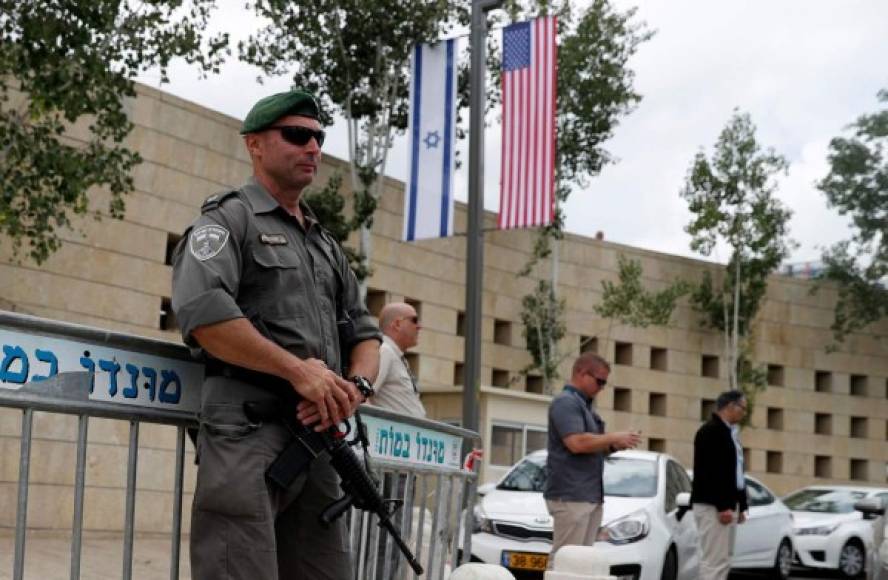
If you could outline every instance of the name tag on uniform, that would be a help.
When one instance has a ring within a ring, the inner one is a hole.
[[[270,245],[285,245],[288,243],[286,237],[282,234],[260,234],[260,241],[265,244]]]

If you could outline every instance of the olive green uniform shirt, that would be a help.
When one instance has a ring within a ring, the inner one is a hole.
[[[212,196],[204,202],[201,215],[186,231],[174,252],[172,306],[185,342],[190,346],[198,346],[191,334],[196,327],[246,317],[264,336],[302,359],[315,358],[322,360],[332,369],[346,370],[349,362],[341,360],[337,320],[344,311],[354,324],[348,347],[368,339],[382,339],[361,298],[358,285],[341,248],[320,226],[309,208],[301,203],[305,226],[287,212],[252,176],[241,189]]]

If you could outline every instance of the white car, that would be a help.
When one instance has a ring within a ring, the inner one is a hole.
[[[622,451],[607,457],[604,470],[604,510],[601,529],[595,547],[610,565],[610,574],[621,580],[696,580],[698,576],[697,536],[692,514],[676,505],[677,494],[690,492],[691,484],[684,468],[673,458],[664,454],[641,451]],[[496,486],[482,497],[475,509],[476,530],[472,537],[472,560],[503,565],[515,572],[530,570],[543,571],[546,567],[552,539],[552,521],[542,496],[545,479],[546,451],[536,451],[517,463]]]
[[[877,497],[872,497],[855,502],[854,508],[864,514],[864,518],[872,520],[873,541],[867,574],[867,580],[888,580],[888,518],[885,513],[888,509],[888,499]]]
[[[771,578],[783,580],[789,578],[791,572],[794,552],[793,531],[793,513],[763,483],[751,476],[745,475],[748,507],[747,520],[742,524],[737,526],[731,566],[735,570],[747,570],[768,571]],[[689,497],[681,496],[678,504],[684,508],[689,505]]]
[[[872,521],[864,520],[862,514],[854,509],[854,504],[860,500],[873,497],[888,498],[888,488],[853,487],[849,486],[811,486],[795,491],[782,500],[793,512],[795,519],[795,542],[797,562],[801,567],[835,570],[845,578],[855,578],[865,573],[873,548],[873,538]]]

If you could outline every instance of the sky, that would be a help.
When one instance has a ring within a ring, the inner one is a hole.
[[[611,0],[619,10],[638,7],[637,18],[656,34],[641,46],[628,65],[635,73],[635,90],[644,97],[635,110],[621,120],[606,148],[619,160],[591,179],[585,189],[574,191],[565,207],[567,231],[591,237],[601,230],[607,240],[671,254],[699,257],[689,249],[690,236],[683,230],[692,217],[679,193],[694,155],[701,150],[711,155],[712,147],[735,108],[751,114],[760,144],[785,156],[790,165],[788,175],[779,177],[778,197],[793,211],[789,234],[798,244],[787,262],[796,263],[818,260],[823,247],[849,237],[848,220],[829,207],[814,183],[828,173],[827,155],[830,138],[846,133],[846,126],[861,115],[878,110],[877,91],[888,86],[888,3],[883,0],[745,0],[741,2],[702,0]],[[170,69],[171,84],[158,85],[158,74],[147,72],[139,81],[242,120],[256,99],[290,87],[290,78],[278,77],[257,84],[258,69],[242,63],[233,55],[217,75],[201,81],[193,68],[178,62]],[[498,209],[500,133],[494,114],[485,136],[485,208],[494,211]],[[222,0],[210,28],[231,31],[234,43],[259,28],[261,22],[238,3]],[[407,172],[407,141],[397,138],[385,173],[403,181]],[[324,153],[347,159],[347,138],[344,122],[330,127]],[[456,199],[466,201],[467,164],[463,165],[455,180]],[[729,256],[723,246],[707,259],[724,262]],[[467,159],[467,143],[462,143],[461,159]]]

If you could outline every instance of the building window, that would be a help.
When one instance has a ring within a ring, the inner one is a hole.
[[[867,438],[867,428],[868,422],[866,417],[851,417],[850,422],[850,436],[853,438]]]
[[[492,369],[492,386],[503,388],[508,388],[510,380],[509,371],[502,369]]]
[[[744,470],[749,472],[751,463],[751,449],[744,447],[742,451]]]
[[[815,391],[828,393],[832,391],[833,387],[832,382],[832,373],[828,371],[815,371]]]
[[[168,297],[161,297],[161,308],[159,314],[159,329],[166,331],[177,331],[178,329],[176,318],[171,306],[171,299]]]
[[[781,365],[777,365],[769,364],[767,367],[767,385],[784,387],[784,367]]]
[[[491,464],[495,465],[512,466],[522,456],[521,439],[523,432],[521,428],[512,427],[497,425],[493,425],[491,436]]]
[[[631,392],[629,388],[617,387],[614,390],[614,411],[631,412]]]
[[[710,419],[711,415],[715,412],[715,400],[708,399],[704,399],[701,401],[700,412],[700,418],[702,421],[706,421]]]
[[[587,336],[580,336],[580,341],[579,350],[580,354],[583,354],[589,352],[598,354],[598,341],[597,337]]]
[[[413,307],[420,321],[422,320],[422,303],[420,300],[411,298],[405,298],[404,301],[407,305],[408,304]]]
[[[491,435],[491,451],[490,460],[492,465],[503,466],[511,466],[527,454],[540,449],[545,449],[547,445],[547,430],[536,426],[493,424]]]
[[[464,363],[454,363],[454,373],[453,382],[454,386],[464,386]]]
[[[631,343],[617,342],[615,344],[615,362],[619,365],[631,366],[633,361],[632,345]]]
[[[832,458],[828,456],[816,455],[815,457],[814,472],[815,477],[820,478],[832,478]]]
[[[369,312],[374,317],[379,318],[381,311],[387,302],[388,300],[388,293],[382,290],[367,288],[366,305]]]
[[[501,345],[510,346],[512,345],[512,323],[506,320],[494,319],[494,342]]]
[[[648,448],[650,451],[664,453],[666,452],[666,440],[661,438],[649,438],[648,443]]]
[[[832,415],[824,413],[815,413],[815,434],[830,435],[832,434]]]
[[[666,416],[667,408],[667,402],[666,395],[662,393],[649,393],[649,414],[653,416]]]
[[[718,356],[714,355],[702,355],[701,364],[701,376],[712,378],[719,378],[719,363]]]
[[[168,232],[167,237],[165,254],[165,258],[164,265],[172,265],[173,254],[175,249],[182,237],[182,235]]]
[[[868,383],[867,376],[863,375],[850,375],[850,393],[852,396],[865,397],[868,395]]]
[[[864,481],[868,481],[868,461],[865,459],[850,459],[850,464],[849,469],[850,475],[850,479],[855,480]]]
[[[782,452],[776,451],[766,451],[766,471],[769,473],[779,474],[783,472],[783,456]]]
[[[783,430],[783,422],[784,414],[783,409],[768,407],[767,410],[767,428],[773,430]]]
[[[543,392],[544,384],[542,376],[536,375],[526,375],[526,391],[531,393],[542,394]]]
[[[465,324],[466,326],[466,316],[464,311],[458,311],[456,321],[456,335],[461,337],[465,337],[466,333]]]
[[[668,371],[668,364],[667,349],[653,347],[651,351],[650,368],[653,370],[664,371]]]
[[[548,435],[547,430],[533,427],[527,427],[525,430],[525,454],[528,454],[538,450],[547,449]]]

